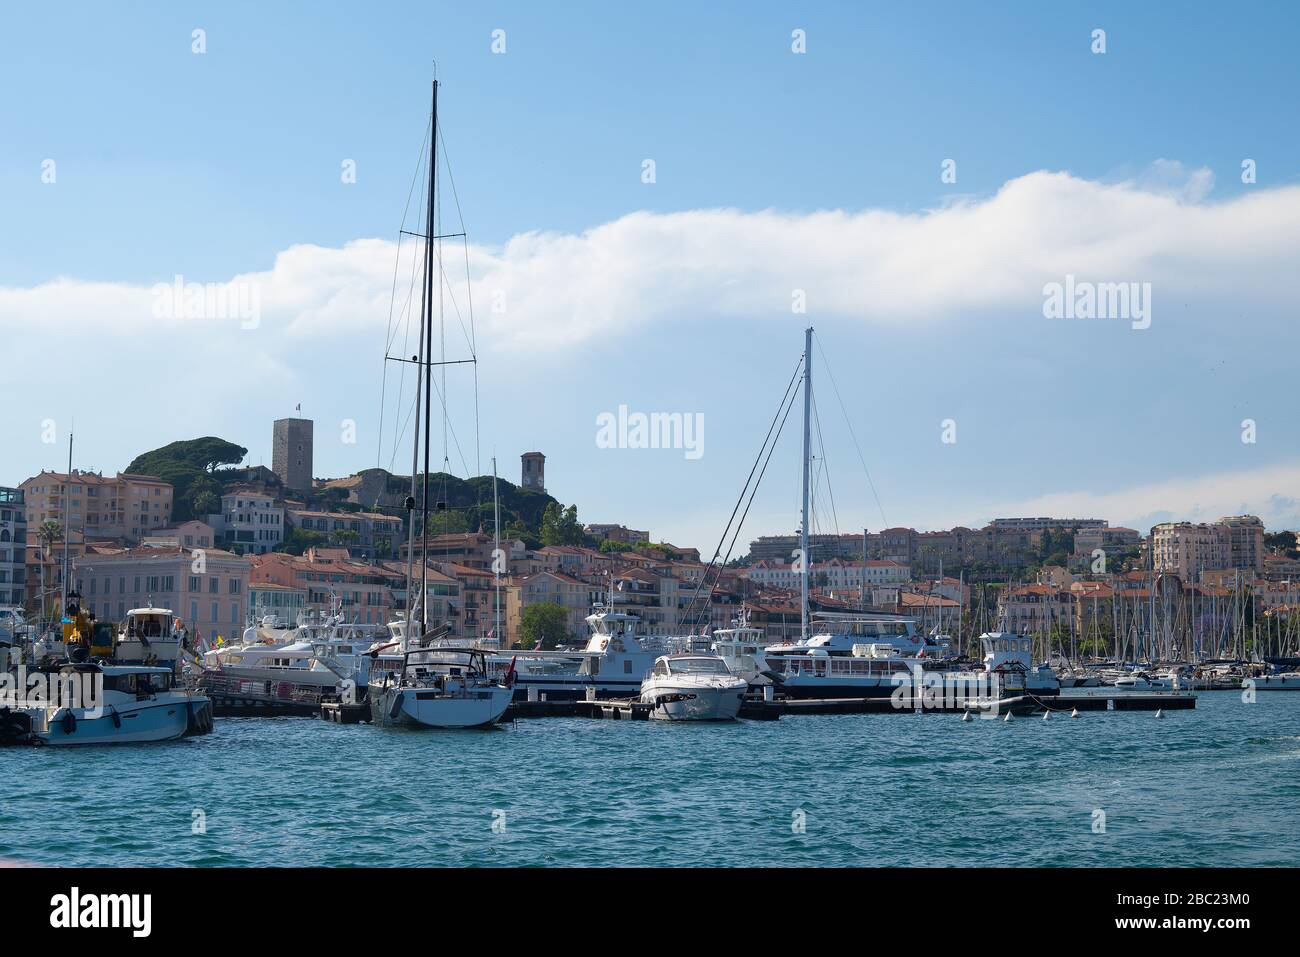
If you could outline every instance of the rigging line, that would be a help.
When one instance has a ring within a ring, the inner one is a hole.
[[[732,540],[723,559],[723,567],[729,561],[743,527],[744,521],[753,502],[785,424],[798,396],[797,390],[791,392],[787,385],[787,398],[783,398],[784,414],[778,406],[777,415],[781,417],[772,441],[767,447],[766,455],[756,480],[750,489],[748,500],[733,533]],[[697,626],[702,619],[707,603],[702,603],[694,622]],[[703,579],[697,587],[697,591],[703,584]],[[741,492],[741,500],[745,497],[744,491]],[[760,449],[760,457],[764,453]]]
[[[823,363],[852,438],[874,499],[882,520],[882,527],[890,527],[888,522],[875,486],[842,398],[839,391],[825,353],[821,346],[819,337],[817,337],[817,346],[823,358]]]
[[[472,300],[472,285],[468,253],[468,244],[464,217],[452,171],[444,130],[440,127],[437,132],[442,148],[447,179],[450,184],[465,256],[467,291],[467,306],[470,322],[470,329],[467,336],[471,354],[477,360],[476,333]],[[477,362],[473,370],[474,390],[476,470],[481,475],[481,440]],[[452,299],[463,334],[465,334],[464,321],[453,293]]]
[[[398,241],[391,290],[385,353],[386,355],[391,347],[394,309],[396,299],[396,286],[400,265],[402,230],[399,226]],[[377,431],[379,439],[377,447],[376,467],[380,467],[382,456],[383,421],[386,408],[386,391],[387,363],[384,363],[381,379],[381,392],[379,425]],[[401,223],[404,227],[418,179],[424,153],[423,139],[402,216]],[[405,373],[403,369],[401,380],[404,384]]]
[[[814,393],[812,400],[813,416],[816,428],[818,444],[822,453],[821,460],[822,472],[825,479],[826,488],[830,503],[833,527],[836,535],[840,534],[837,515],[825,446],[816,398]]]
[[[438,396],[440,404],[444,411],[444,430],[450,430],[451,440],[459,456],[466,473],[466,477],[470,477],[467,463],[454,427],[450,422],[446,412],[447,407],[445,399],[436,382],[432,382],[433,390]],[[444,450],[444,464],[449,465],[450,459]]]
[[[404,353],[409,353],[409,335],[412,321],[411,306],[414,288],[417,281],[416,267],[421,258],[413,254],[412,259],[410,283],[408,287],[407,300],[403,308],[403,314],[406,318],[404,338]],[[406,427],[400,420],[394,422],[393,456],[391,464],[395,464],[395,458],[404,438]],[[406,363],[402,362],[398,394],[396,405],[400,408],[407,372]],[[424,289],[422,281],[420,287],[421,314],[420,319],[420,333],[423,337],[423,301]],[[419,380],[417,375],[416,391],[419,389]],[[422,202],[424,194],[422,190],[421,194]],[[407,424],[410,420],[410,415],[408,415]],[[423,214],[420,219],[423,223]]]
[[[757,482],[738,524],[730,546],[723,562],[729,561],[734,549],[745,519],[752,504],[759,484],[762,480],[776,446],[775,440],[769,449],[767,457],[759,474]],[[787,406],[777,434],[779,436],[790,413],[794,406],[797,393],[795,393]]]
[[[688,610],[692,608],[701,588],[709,572],[714,566],[726,541],[727,533],[731,530],[732,524],[758,467],[781,413],[802,366],[802,357],[796,366],[771,423],[749,474],[721,536],[718,545],[687,606]]]

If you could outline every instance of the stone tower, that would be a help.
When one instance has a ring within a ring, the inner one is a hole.
[[[521,464],[522,470],[521,487],[527,489],[545,493],[546,492],[544,479],[545,455],[539,452],[527,452],[521,455]]]
[[[272,468],[287,489],[308,491],[312,490],[313,468],[313,420],[287,418],[274,421]]]

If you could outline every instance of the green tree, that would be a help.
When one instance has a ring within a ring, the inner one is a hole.
[[[277,550],[294,555],[302,555],[309,547],[326,545],[329,537],[324,533],[303,529],[292,525],[288,530],[285,538]]]
[[[564,508],[554,501],[546,506],[541,519],[540,537],[543,545],[577,545],[582,543],[585,537],[582,528],[578,522],[576,504]]]
[[[570,637],[568,629],[568,612],[563,606],[550,602],[542,602],[528,606],[521,614],[519,647],[532,649],[540,642],[543,650],[552,650]]]
[[[191,497],[191,509],[195,517],[202,517],[218,513],[221,508],[221,501],[219,496],[209,488],[204,488]]]

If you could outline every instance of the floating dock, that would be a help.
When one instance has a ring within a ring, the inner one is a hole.
[[[939,700],[934,705],[899,707],[891,697],[812,699],[777,698],[770,700],[749,697],[742,703],[739,718],[751,720],[776,720],[785,716],[812,715],[954,713],[990,711],[990,705]],[[1187,693],[1165,692],[1148,694],[1116,693],[1067,694],[1045,697],[1023,695],[1004,698],[996,703],[996,713],[1029,714],[1046,712],[1139,711],[1189,710],[1196,707],[1196,695]],[[613,720],[648,720],[652,706],[634,700],[616,699],[612,700],[513,701],[502,721],[534,718],[577,717]]]

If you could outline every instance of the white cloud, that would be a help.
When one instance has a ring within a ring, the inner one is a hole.
[[[1261,518],[1269,529],[1300,528],[1300,500],[1292,496],[1300,486],[1300,462],[1167,480],[1108,492],[1067,491],[1053,492],[1029,499],[993,504],[987,508],[988,516],[1039,515],[1058,517],[1107,518],[1112,524],[1134,528],[1145,533],[1153,524],[1166,521],[1209,522],[1226,515],[1253,514]],[[971,516],[954,518],[954,524],[969,524]]]
[[[1084,280],[1153,282],[1156,304],[1194,296],[1245,295],[1286,303],[1291,269],[1300,256],[1300,187],[1260,189],[1221,203],[1201,203],[1213,182],[1212,174],[1163,159],[1130,181],[1107,184],[1052,172],[1033,172],[1006,183],[995,195],[916,214],[878,210],[790,213],[717,209],[664,214],[633,213],[578,234],[532,233],[517,235],[500,248],[471,247],[469,258],[480,338],[501,347],[554,348],[665,322],[730,317],[756,321],[790,318],[792,290],[805,289],[813,316],[885,323],[937,322],[992,308],[1038,314],[1044,283],[1071,273]],[[225,280],[258,286],[264,330],[284,332],[293,340],[385,326],[389,314],[396,246],[387,240],[363,239],[335,249],[303,244],[279,253],[271,269]],[[0,288],[0,327],[9,333],[38,332],[54,322],[91,323],[104,335],[132,335],[152,317],[152,286],[58,279],[30,288]],[[464,251],[453,245],[446,248],[452,293],[463,300]],[[410,279],[410,256],[399,264],[399,312]],[[219,277],[185,276],[202,283]]]

